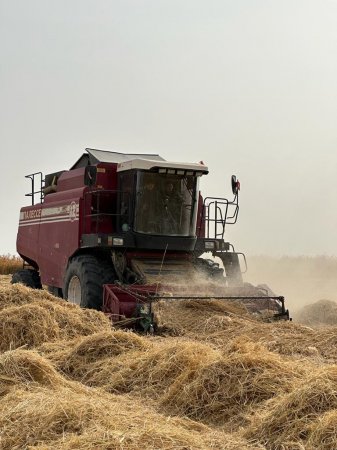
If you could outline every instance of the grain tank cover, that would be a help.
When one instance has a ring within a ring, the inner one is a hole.
[[[125,161],[136,159],[147,159],[157,161],[164,161],[166,160],[157,154],[135,154],[121,153],[117,152],[86,148],[87,154],[83,154],[78,160],[71,168],[70,170],[75,169],[89,165],[96,165],[100,163],[109,163],[118,164]]]

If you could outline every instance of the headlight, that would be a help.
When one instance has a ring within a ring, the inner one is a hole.
[[[215,248],[215,242],[213,241],[205,241],[205,249],[212,250]]]

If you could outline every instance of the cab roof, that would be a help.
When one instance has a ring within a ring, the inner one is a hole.
[[[144,154],[122,153],[118,152],[95,149],[86,148],[86,153],[83,154],[71,168],[71,170],[90,165],[96,165],[100,163],[111,163],[117,165],[117,171],[124,171],[133,169],[148,170],[158,169],[191,171],[200,175],[208,173],[208,169],[204,164],[200,163],[168,162],[164,158],[157,154]]]
[[[157,154],[145,154],[121,153],[117,152],[86,148],[87,153],[84,153],[76,162],[71,168],[70,170],[75,169],[89,165],[96,165],[99,163],[111,163],[118,164],[127,161],[137,159],[143,159],[155,161],[164,161],[166,160]]]
[[[122,162],[117,165],[117,172],[119,172],[133,169],[144,170],[156,170],[163,173],[178,173],[182,171],[185,173],[191,172],[191,175],[194,174],[200,175],[208,173],[208,167],[203,164],[199,163],[172,162],[164,161],[159,161],[139,158]]]

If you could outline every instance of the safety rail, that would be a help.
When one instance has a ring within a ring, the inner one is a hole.
[[[27,197],[31,197],[32,205],[32,206],[35,205],[35,199],[36,195],[40,194],[39,199],[40,203],[42,203],[44,198],[43,188],[44,186],[44,180],[42,172],[35,172],[37,173],[29,174],[24,177],[31,180],[31,192],[24,195]],[[40,190],[36,190],[35,191],[37,182],[39,184]],[[39,177],[39,181],[35,179]]]
[[[232,202],[224,198],[210,197],[205,197],[204,202],[203,215],[202,219],[205,220],[205,237],[207,238],[224,239],[226,224],[235,224],[237,220],[239,211],[238,194],[236,194]]]

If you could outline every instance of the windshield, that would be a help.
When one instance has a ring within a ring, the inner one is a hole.
[[[196,223],[197,181],[197,177],[184,175],[173,175],[144,172],[138,172],[137,176],[136,199],[135,222],[135,231],[142,233],[164,235],[189,236],[195,236],[196,228]]]

